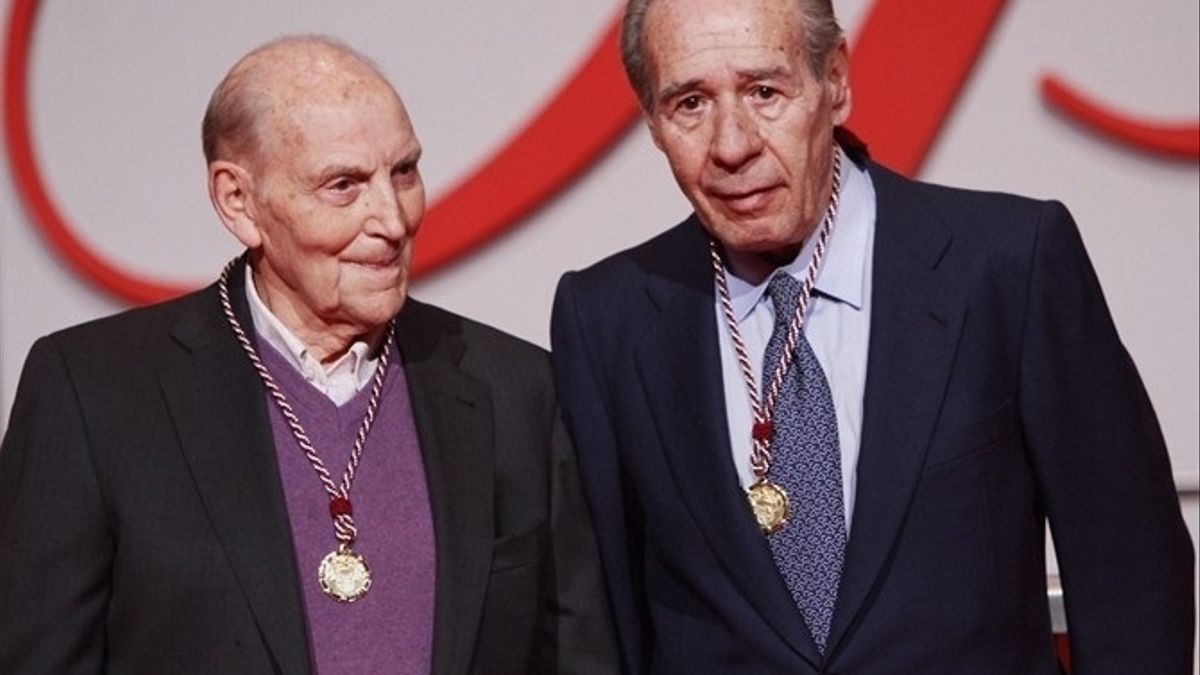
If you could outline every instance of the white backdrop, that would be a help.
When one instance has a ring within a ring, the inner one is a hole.
[[[432,3],[209,0],[202,3],[46,0],[41,2],[30,54],[30,113],[35,151],[52,196],[80,236],[104,256],[149,276],[205,284],[238,249],[213,215],[206,198],[198,129],[207,95],[229,65],[251,47],[282,32],[315,31],[338,35],[380,62],[406,100],[425,149],[423,170],[432,200],[512,133],[560,84],[620,9],[616,0],[514,0],[502,3],[456,0]],[[1200,385],[1200,244],[1200,162],[1139,152],[1097,137],[1048,109],[1037,89],[1042,74],[1057,73],[1113,106],[1144,117],[1195,124],[1200,116],[1200,6],[1193,0],[1150,0],[1140,3],[1011,0],[918,177],[932,181],[1062,199],[1078,219],[1124,341],[1138,364],[1164,427],[1179,487],[1194,491],[1198,481]],[[415,284],[413,294],[547,345],[550,299],[558,275],[657,233],[689,212],[661,159],[640,126],[573,185],[492,245]],[[11,165],[0,164],[0,428],[4,429],[24,354],[36,336],[125,306],[81,280],[42,239],[13,186]],[[872,0],[834,0],[851,40]],[[1196,500],[1184,502],[1195,534]],[[15,0],[0,0],[6,22]]]

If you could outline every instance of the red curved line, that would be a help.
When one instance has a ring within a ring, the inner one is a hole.
[[[1006,4],[1005,0],[878,0],[866,16],[851,52],[852,114],[847,126],[868,142],[873,158],[903,173],[914,176],[921,166]]]
[[[1137,118],[1114,110],[1096,102],[1053,75],[1048,75],[1041,80],[1042,97],[1069,117],[1082,123],[1101,136],[1127,144],[1141,150],[1200,161],[1200,122],[1176,124]]]
[[[28,93],[27,72],[31,38],[38,5],[37,0],[14,0],[8,22],[5,40],[5,65],[3,77],[4,111],[4,131],[16,188],[24,197],[26,205],[42,233],[67,262],[86,278],[120,298],[136,303],[145,303],[176,296],[186,290],[181,286],[159,283],[111,264],[96,254],[74,233],[56,206],[41,178],[41,174],[32,146],[28,115]]]
[[[415,275],[426,273],[452,261],[501,233],[537,209],[594,163],[638,118],[641,110],[627,83],[618,55],[619,14],[606,28],[600,40],[558,93],[505,145],[443,197],[428,212],[416,245],[413,270]]]

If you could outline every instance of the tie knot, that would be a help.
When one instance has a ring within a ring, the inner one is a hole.
[[[769,281],[768,292],[775,308],[775,326],[788,325],[796,308],[801,290],[801,283],[785,272],[779,272]]]

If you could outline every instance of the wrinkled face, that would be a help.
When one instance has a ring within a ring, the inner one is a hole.
[[[424,189],[417,164],[421,150],[404,107],[387,85],[361,81],[337,95],[298,102],[283,107],[262,129],[262,151],[254,161],[251,203],[261,244],[253,250],[259,292],[273,312],[294,330],[364,334],[387,323],[399,310],[405,299],[413,239],[425,210]]]
[[[653,101],[646,115],[655,144],[665,153],[676,180],[710,233],[733,250],[789,261],[819,222],[830,194],[833,151],[832,128],[846,119],[850,110],[845,43],[833,51],[820,78],[813,75],[804,50],[803,20],[794,0],[658,0],[648,11],[643,40]]]

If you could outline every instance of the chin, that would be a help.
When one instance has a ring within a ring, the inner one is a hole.
[[[381,299],[370,308],[370,313],[375,320],[377,324],[381,325],[388,322],[398,314],[403,306],[406,298],[403,296],[396,298]]]
[[[740,252],[750,254],[766,254],[782,250],[798,247],[802,244],[804,238],[795,236],[792,232],[781,232],[766,228],[751,228],[743,226],[736,226],[730,229],[713,232],[714,236],[728,248]]]
[[[378,327],[384,325],[398,314],[406,300],[405,293],[393,291],[385,293],[376,293],[364,295],[350,305],[343,304],[346,315],[354,317],[354,322],[367,327]]]

